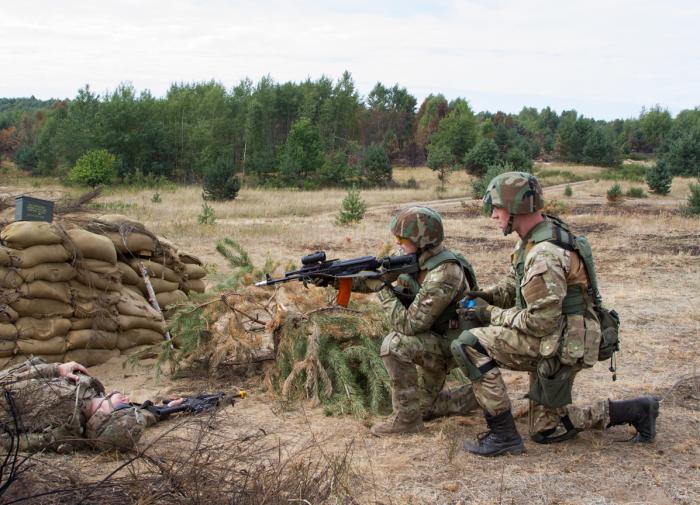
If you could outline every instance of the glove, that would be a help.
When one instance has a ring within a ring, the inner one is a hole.
[[[494,301],[493,297],[493,293],[488,292],[484,291],[466,291],[466,298],[470,299],[474,299],[481,298],[489,304],[493,305]]]
[[[382,290],[386,286],[386,282],[382,279],[373,278],[365,279],[365,284],[368,289],[374,292],[378,292]]]
[[[477,321],[484,325],[490,325],[492,305],[482,298],[478,297],[473,300],[476,302],[476,306],[472,308],[462,309],[458,309],[457,312],[461,317],[471,321]]]

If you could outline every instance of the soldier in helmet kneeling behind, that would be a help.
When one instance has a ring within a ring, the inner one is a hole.
[[[599,357],[601,337],[600,314],[601,301],[597,288],[590,247],[582,244],[561,220],[540,213],[544,206],[541,185],[531,173],[510,172],[495,177],[488,185],[484,198],[485,210],[507,236],[515,230],[520,239],[512,256],[511,272],[496,285],[480,291],[473,290],[467,294],[472,306],[460,312],[467,318],[483,325],[463,332],[451,345],[455,359],[472,382],[474,393],[484,412],[489,431],[477,440],[464,442],[464,450],[484,456],[522,453],[524,446],[513,419],[510,401],[499,368],[530,372],[530,399],[529,428],[532,441],[545,444],[559,442],[575,437],[580,430],[597,429],[628,423],[637,430],[634,442],[651,442],[655,438],[659,401],[649,395],[625,401],[602,400],[588,406],[572,405],[571,394],[574,378],[581,369],[593,366]]]
[[[159,418],[146,409],[131,403],[126,395],[118,392],[107,394],[100,381],[89,375],[85,367],[75,362],[48,364],[37,358],[32,358],[18,366],[0,372],[0,386],[4,393],[0,399],[0,425],[3,430],[0,440],[7,449],[17,438],[20,450],[32,452],[43,450],[65,452],[88,447],[125,450],[132,449],[141,437],[146,427],[156,423]],[[172,401],[170,406],[174,406],[184,400],[180,398]]]
[[[402,274],[396,279],[353,279],[353,290],[371,292],[376,292],[389,320],[392,330],[383,340],[380,353],[391,382],[393,413],[388,420],[376,424],[370,429],[375,436],[417,432],[423,429],[423,421],[443,416],[468,414],[478,407],[470,385],[448,389],[443,387],[448,373],[457,366],[450,352],[450,342],[461,333],[460,324],[472,327],[472,323],[461,321],[457,314],[457,303],[469,289],[476,289],[476,281],[473,269],[463,256],[446,248],[443,243],[444,237],[442,218],[436,211],[426,207],[411,207],[399,211],[393,219],[390,226],[401,254],[416,254],[420,271],[415,274]],[[403,293],[402,299],[396,294]]]

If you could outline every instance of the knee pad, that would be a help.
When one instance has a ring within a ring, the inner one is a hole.
[[[452,355],[459,366],[471,381],[479,380],[485,371],[481,369],[485,367],[478,367],[473,363],[466,350],[467,347],[475,348],[478,352],[485,354],[483,348],[476,337],[470,331],[466,330],[457,338],[451,343],[450,348]]]

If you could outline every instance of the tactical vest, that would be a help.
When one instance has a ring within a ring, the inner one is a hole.
[[[587,289],[583,289],[581,285],[567,285],[567,293],[562,303],[562,314],[566,315],[575,314],[584,315],[588,306],[598,301],[600,297],[597,287],[596,276],[590,247],[585,237],[577,237],[572,234],[565,223],[553,216],[546,216],[547,220],[537,226],[521,241],[521,245],[514,255],[514,265],[516,285],[516,307],[520,309],[526,309],[526,304],[522,294],[521,284],[525,274],[525,261],[527,253],[537,244],[544,242],[550,242],[564,249],[577,252],[584,264],[587,273],[588,283]],[[580,245],[583,240],[587,246],[586,253]]]
[[[444,263],[450,262],[457,263],[461,266],[467,281],[470,290],[479,290],[478,285],[474,269],[464,256],[457,252],[446,249],[427,260],[424,264],[425,269],[429,271],[434,269]],[[449,329],[450,320],[454,320],[458,319],[457,310],[457,303],[464,293],[458,293],[456,297],[436,320],[430,330],[436,333],[443,334]],[[411,277],[409,282],[411,290],[415,296],[420,288],[420,286],[415,278]]]

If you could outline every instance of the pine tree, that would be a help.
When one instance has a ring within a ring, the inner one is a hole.
[[[359,190],[354,187],[350,187],[346,196],[342,202],[340,211],[336,219],[336,223],[340,225],[347,225],[353,223],[360,222],[363,218],[367,208],[367,204],[360,196]]]
[[[646,176],[646,180],[651,192],[661,195],[669,194],[672,181],[672,176],[666,164],[662,159],[657,164],[648,171]]]

